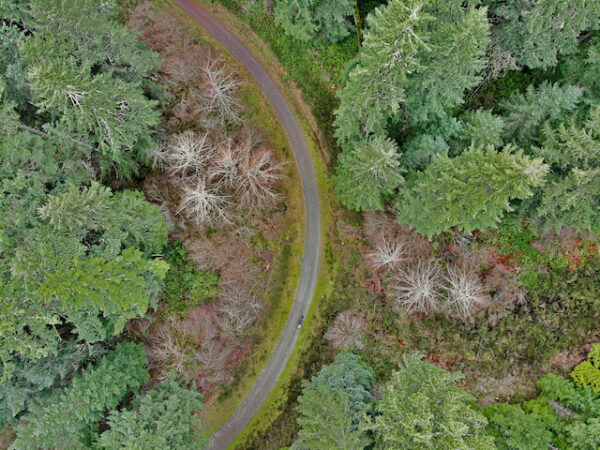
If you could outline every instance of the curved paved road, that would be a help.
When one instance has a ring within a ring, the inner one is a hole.
[[[173,0],[182,10],[212,34],[239,59],[263,90],[276,111],[289,139],[299,171],[303,188],[306,224],[304,243],[304,255],[295,299],[285,327],[274,352],[271,356],[265,368],[241,404],[220,430],[210,438],[209,449],[225,449],[243,429],[257,411],[275,385],[285,366],[299,337],[298,318],[302,315],[307,315],[317,282],[320,253],[320,208],[317,184],[308,148],[298,125],[290,109],[277,87],[264,69],[254,58],[247,49],[212,16],[192,0]]]

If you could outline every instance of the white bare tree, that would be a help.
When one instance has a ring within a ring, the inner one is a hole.
[[[210,141],[208,133],[200,134],[190,131],[184,132],[170,136],[166,144],[167,148],[164,152],[165,153],[164,160],[167,170],[173,174],[180,174],[195,175],[202,174],[205,168],[215,153],[215,148]]]
[[[161,170],[167,170],[168,146],[166,139],[161,139],[156,142],[155,146],[147,151],[147,155],[152,162],[152,167],[157,168]]]
[[[235,72],[226,73],[222,61],[215,59],[206,63],[203,68],[204,78],[204,95],[205,99],[203,109],[208,113],[216,116],[222,125],[227,122],[236,123],[241,123],[240,111],[241,113],[241,105],[237,97],[237,93],[242,83],[236,77]]]
[[[367,259],[373,268],[377,270],[383,269],[387,272],[399,268],[402,263],[408,261],[409,259],[407,255],[407,247],[406,243],[402,242],[398,239],[391,238],[382,234],[381,238],[377,242],[372,251],[367,255]]]
[[[448,266],[447,273],[444,278],[446,293],[445,298],[444,311],[450,315],[466,321],[471,320],[474,312],[488,304],[490,299],[486,293],[480,280],[477,274],[463,267],[457,266]]]
[[[186,371],[186,366],[189,361],[189,357],[186,351],[185,344],[185,337],[181,333],[182,328],[180,320],[176,317],[171,317],[170,320],[160,325],[158,329],[154,334],[147,348],[147,353],[153,367],[158,368],[158,378],[161,380],[166,380],[174,373],[185,375]]]
[[[439,301],[441,284],[440,273],[440,265],[436,260],[430,259],[420,261],[414,266],[400,270],[394,277],[390,288],[396,308],[405,310],[407,312],[419,312],[431,314],[440,310],[440,305]]]
[[[362,328],[364,324],[364,319],[358,315],[354,315],[349,311],[343,311],[337,315],[332,324],[325,334],[325,339],[329,340],[334,348],[340,350],[353,348],[360,349],[363,347],[362,334]]]
[[[224,329],[233,331],[237,334],[243,334],[247,329],[251,325],[257,320],[262,306],[255,296],[239,283],[233,282],[225,286],[221,293],[222,302],[220,311],[223,316],[222,325]]]
[[[230,190],[235,189],[236,183],[239,177],[238,165],[240,164],[240,158],[244,150],[234,144],[232,139],[228,138],[221,144],[212,161],[213,163],[209,169],[208,176],[211,181],[224,188]]]
[[[283,164],[277,162],[274,158],[271,151],[266,149],[256,149],[252,152],[242,153],[241,157],[241,161],[238,166],[239,174],[236,186],[236,193],[239,202],[238,204],[240,209],[261,210],[272,206],[282,197],[275,190],[276,185],[282,180],[283,176],[282,170]]]
[[[182,192],[177,214],[183,213],[188,219],[201,226],[206,225],[211,226],[226,225],[231,224],[230,215],[227,209],[230,203],[227,197],[216,192],[208,183],[204,176],[198,176],[183,179],[180,181]]]

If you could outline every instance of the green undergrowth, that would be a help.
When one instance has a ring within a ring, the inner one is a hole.
[[[211,272],[201,272],[197,270],[194,262],[189,259],[187,252],[181,241],[176,241],[167,247],[165,254],[165,260],[169,263],[170,268],[166,276],[162,299],[164,307],[161,312],[163,316],[167,316],[177,313],[183,313],[188,310],[193,308],[204,302],[209,301],[215,298],[219,281],[218,274]]]

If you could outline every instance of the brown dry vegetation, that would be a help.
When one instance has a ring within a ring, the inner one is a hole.
[[[241,82],[220,56],[206,44],[197,40],[170,10],[158,10],[147,1],[139,6],[130,15],[128,25],[139,30],[144,43],[159,52],[164,62],[158,82],[166,86],[163,109],[165,135],[149,156],[157,171],[146,178],[144,189],[149,199],[163,205],[164,214],[171,227],[171,238],[181,240],[199,270],[220,273],[220,286],[216,300],[196,307],[182,314],[164,317],[158,312],[149,318],[132,322],[128,331],[145,343],[155,379],[164,379],[174,372],[194,382],[200,391],[210,396],[232,382],[253,344],[253,329],[269,308],[265,303],[265,293],[276,252],[272,243],[279,239],[285,226],[280,185],[283,179],[282,167],[264,134],[250,121],[237,95]]]

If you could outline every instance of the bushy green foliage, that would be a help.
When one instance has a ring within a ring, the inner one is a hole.
[[[531,415],[525,413],[519,405],[512,405],[505,403],[499,403],[486,406],[482,411],[488,420],[488,432],[494,437],[496,447],[501,450],[510,450],[514,449],[527,450],[547,450],[552,442],[552,434],[541,422]]]
[[[298,440],[292,449],[312,449],[335,448],[350,450],[365,448],[369,441],[363,433],[352,425],[352,413],[349,399],[341,390],[333,391],[324,384],[310,388],[305,387],[302,394],[298,399],[298,408],[300,412],[297,422],[300,427],[298,434]]]
[[[571,376],[575,383],[584,386],[589,386],[595,393],[600,393],[600,369],[593,366],[589,361],[585,361],[577,365],[571,374]]]
[[[39,401],[46,396],[53,389],[65,387],[72,373],[77,372],[91,360],[95,359],[106,351],[103,347],[98,345],[79,344],[73,339],[61,341],[56,355],[51,355],[36,361],[32,361],[16,358],[12,377],[0,385],[0,430],[16,419],[34,403]]]
[[[340,106],[336,113],[336,135],[343,146],[352,145],[352,140],[372,134],[384,134],[388,120],[402,112],[397,122],[404,122],[406,116],[412,125],[446,117],[447,109],[462,103],[465,89],[475,86],[479,81],[478,73],[484,66],[484,50],[489,40],[489,28],[484,9],[464,8],[461,1],[444,2],[417,0],[406,1],[392,0],[387,6],[376,9],[368,18],[369,29],[365,32],[364,44],[344,88],[339,92]]]
[[[56,231],[83,236],[92,233],[98,234],[97,244],[91,246],[90,253],[108,258],[116,257],[123,247],[136,246],[148,257],[155,253],[160,253],[167,242],[167,231],[159,207],[148,202],[141,192],[126,191],[113,194],[110,189],[92,181],[91,186],[80,189],[75,186],[70,186],[69,190],[56,195],[50,195],[45,203],[38,210],[39,216],[47,221]]]
[[[579,86],[583,88],[590,98],[598,98],[600,93],[600,81],[597,76],[600,71],[600,33],[596,32],[589,41],[584,41],[580,44],[577,54],[568,57],[562,58],[557,70],[561,79],[570,84]]]
[[[460,140],[469,145],[480,147],[492,146],[499,148],[504,144],[503,139],[504,131],[506,126],[505,121],[502,117],[494,114],[488,110],[478,109],[474,111],[468,111],[460,117],[462,124],[460,136]]]
[[[134,392],[149,379],[144,366],[148,362],[142,346],[131,343],[124,343],[117,346],[114,351],[100,359],[95,366],[86,368],[81,374],[75,376],[70,386],[64,389],[55,391],[49,396],[31,408],[24,420],[16,429],[17,438],[13,446],[14,450],[38,448],[89,448],[97,433],[97,422],[104,417],[107,410],[114,409],[128,393]]]
[[[575,110],[582,97],[582,90],[575,86],[561,86],[557,83],[552,84],[545,82],[536,87],[530,84],[525,93],[515,93],[510,98],[503,100],[501,104],[507,125],[506,136],[507,140],[513,139],[521,145],[530,145],[536,142],[543,125],[549,121],[553,124]]]
[[[298,434],[299,439],[296,445],[300,448],[336,448],[351,449],[364,448],[368,441],[361,431],[357,430],[363,415],[372,399],[369,390],[374,382],[375,377],[373,371],[363,363],[359,356],[348,352],[341,352],[336,358],[333,364],[329,366],[323,366],[320,372],[312,378],[311,382],[303,381],[302,386],[302,394],[298,399],[298,424],[301,428]]]
[[[597,450],[600,446],[600,419],[596,418],[592,418],[585,422],[576,422],[565,427],[568,434],[568,444],[570,449],[585,450]]]
[[[532,159],[510,145],[499,152],[492,147],[483,148],[472,146],[469,150],[454,158],[450,158],[446,155],[438,155],[425,171],[415,174],[408,188],[401,191],[397,205],[399,222],[413,225],[417,231],[430,237],[455,227],[468,233],[474,230],[497,226],[504,214],[512,209],[509,200],[529,198],[533,193],[532,189],[543,184],[548,167],[539,159]]]
[[[600,24],[600,1],[574,0],[566,2],[551,0],[538,0],[534,2],[526,0],[484,0],[483,3],[489,5],[491,14],[500,19],[500,23],[497,27],[497,34],[503,48],[514,53],[519,64],[525,65],[531,68],[548,68],[556,65],[558,55],[566,55],[574,53],[577,49],[578,39],[582,32],[589,29],[596,30]]]
[[[302,40],[309,40],[314,37],[323,37],[327,40],[333,42],[346,38],[353,29],[350,19],[354,12],[354,0],[278,0],[274,9],[275,22],[289,35]]]
[[[202,433],[201,422],[196,415],[202,408],[202,395],[195,390],[191,390],[174,380],[170,380],[147,392],[144,396],[135,398],[130,409],[124,409],[120,411],[112,411],[108,418],[109,429],[101,434],[97,444],[98,448],[135,450],[139,449],[158,450],[169,449],[178,450],[199,449],[204,448],[206,441]]]
[[[579,386],[572,382],[562,377],[552,374],[548,374],[538,380],[538,386],[542,397],[550,401],[558,401],[563,405],[581,414],[586,417],[600,417],[600,398],[590,388]]]
[[[446,118],[427,123],[422,125],[415,130],[414,136],[407,137],[403,142],[401,153],[401,164],[402,168],[419,170],[428,166],[436,155],[443,154],[447,152],[460,153],[465,145],[469,145],[470,142],[460,141],[464,131],[464,124],[453,118]],[[456,145],[451,150],[450,143],[456,144],[457,142],[461,143]]]
[[[157,56],[139,43],[136,35],[115,22],[114,4],[91,1],[53,0],[49,2],[35,0],[22,3],[13,21],[3,21],[2,35],[10,37],[1,48],[0,77],[0,110],[2,122],[0,142],[0,235],[2,254],[0,261],[0,379],[6,382],[14,368],[13,359],[31,362],[57,354],[59,342],[74,333],[87,344],[103,340],[120,331],[128,319],[144,314],[159,293],[167,267],[166,263],[149,258],[161,252],[167,238],[167,231],[159,208],[147,202],[142,194],[129,191],[115,193],[93,181],[99,172],[127,175],[137,171],[137,153],[151,143],[150,135],[160,115],[155,103],[145,98],[143,85],[158,66]],[[114,99],[104,88],[119,93]]]
[[[89,156],[94,153],[104,176],[117,169],[120,175],[129,177],[137,171],[137,162],[142,156],[142,150],[153,145],[152,134],[160,119],[157,103],[145,96],[144,86],[149,78],[160,66],[157,55],[142,45],[136,35],[117,22],[115,10],[111,4],[99,4],[93,0],[32,0],[18,21],[10,26],[14,42],[21,40],[18,50],[4,65],[9,82],[8,100],[16,100],[18,105],[30,103],[37,107],[37,117],[23,116],[23,120],[44,130],[58,140],[80,144],[80,150]],[[19,32],[24,28],[30,31],[27,35]],[[27,84],[24,78],[17,75],[27,73]]]
[[[549,182],[542,190],[541,198],[534,216],[541,222],[544,229],[553,229],[557,231],[568,225],[580,231],[600,231],[600,192],[599,188],[600,168],[598,161],[600,154],[600,107],[593,107],[586,120],[570,120],[555,127],[547,122],[543,128],[541,147],[532,149],[534,153],[550,163],[554,173]]]
[[[464,448],[495,449],[493,438],[485,434],[486,418],[478,411],[472,396],[458,388],[457,383],[464,377],[459,373],[446,372],[433,364],[422,362],[419,353],[404,357],[401,369],[392,374],[392,378],[385,386],[381,400],[376,402],[374,418],[364,426],[375,435],[375,449],[399,448],[410,449],[446,449]]]
[[[538,382],[540,393],[537,398],[523,404],[523,409],[518,405],[511,405],[504,403],[490,405],[482,409],[489,421],[488,428],[496,440],[496,444],[499,449],[545,449],[550,447],[561,449],[597,449],[600,444],[600,394],[584,384],[579,382],[582,372],[576,369],[572,373],[573,381],[551,374],[542,377]],[[588,368],[587,364],[595,369],[590,362],[587,361],[576,367]],[[596,348],[600,348],[600,344],[596,344]]]
[[[107,336],[103,333],[96,334],[94,330],[102,330],[104,327],[94,312],[97,308],[110,323],[114,334],[119,334],[128,320],[146,314],[150,300],[158,294],[160,285],[149,280],[163,280],[169,265],[161,260],[144,260],[141,253],[136,248],[127,248],[122,254],[107,262],[103,257],[91,257],[84,260],[74,260],[68,270],[49,273],[35,293],[46,304],[58,303],[63,312],[79,311],[84,314],[85,327],[79,327],[79,315],[74,322],[77,332],[85,341],[92,342],[105,340]],[[88,317],[94,322],[89,322]]]
[[[594,344],[587,360],[582,362],[575,367],[571,374],[571,377],[575,383],[581,386],[588,387],[595,393],[600,394],[600,344]]]
[[[181,241],[177,241],[168,246],[165,257],[170,266],[165,278],[165,286],[163,292],[162,299],[165,304],[165,314],[169,314],[174,312],[181,313],[199,304],[200,302],[210,300],[216,295],[219,278],[216,273],[206,272],[198,272],[194,262],[189,257]]]
[[[317,387],[323,385],[328,387],[332,391],[342,391],[348,396],[349,402],[349,406],[353,423],[357,424],[360,419],[360,415],[367,407],[372,400],[369,390],[375,381],[375,377],[374,373],[361,359],[358,355],[348,352],[341,352],[336,357],[333,364],[328,366],[323,366],[321,370],[311,381],[311,387]]]
[[[402,176],[397,145],[391,139],[381,136],[373,136],[358,142],[353,148],[342,153],[338,160],[337,174],[334,179],[336,195],[345,206],[358,211],[378,210],[384,208],[385,201],[404,180]]]

